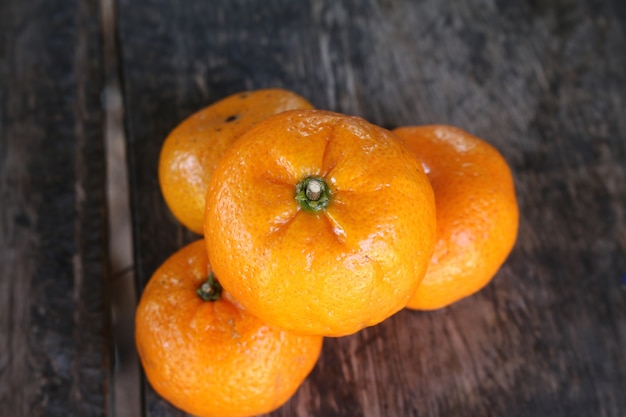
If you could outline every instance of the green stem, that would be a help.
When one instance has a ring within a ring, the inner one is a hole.
[[[295,198],[304,210],[315,213],[324,210],[329,204],[331,197],[331,192],[326,182],[322,177],[314,176],[308,176],[299,182],[296,186],[296,193]]]
[[[206,280],[196,291],[202,300],[207,301],[217,301],[221,299],[222,287],[212,271],[210,273]]]

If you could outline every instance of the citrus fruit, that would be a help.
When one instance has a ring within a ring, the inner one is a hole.
[[[501,154],[487,142],[455,127],[442,125],[410,126],[394,129],[393,133],[413,152],[422,163],[434,190],[437,209],[437,235],[435,249],[425,277],[407,306],[412,309],[429,310],[441,308],[477,292],[490,282],[513,248],[517,235],[519,216],[513,179],[509,166]]]
[[[235,94],[227,97],[193,114],[179,124],[166,138],[160,151],[158,171],[159,182],[165,202],[176,219],[195,233],[202,234],[205,198],[209,179],[218,160],[228,146],[253,125],[271,115],[287,110],[313,108],[309,102],[293,92],[281,89],[264,89]]]
[[[216,167],[207,192],[205,234],[208,253],[215,271],[224,287],[249,311],[271,325],[299,333],[343,336],[380,322],[404,307],[422,279],[432,252],[435,236],[435,211],[433,191],[419,162],[391,133],[360,118],[321,110],[293,110],[269,117],[242,135],[226,152]]]
[[[178,408],[197,416],[251,416],[269,412],[284,404],[295,392],[313,368],[320,354],[323,338],[316,336],[295,335],[270,327],[240,308],[227,292],[221,291],[217,281],[213,279],[203,240],[197,240],[176,252],[157,269],[144,290],[136,312],[136,345],[147,379],[158,394]]]

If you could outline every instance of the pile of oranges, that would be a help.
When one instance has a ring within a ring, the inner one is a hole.
[[[181,224],[204,237],[178,250],[160,266],[144,290],[136,314],[136,343],[146,377],[156,391],[175,406],[197,416],[255,416],[279,408],[294,394],[318,361],[324,337],[341,337],[380,323],[402,309],[427,310],[443,308],[480,290],[492,279],[514,246],[518,225],[518,210],[511,171],[500,153],[486,142],[451,126],[415,126],[386,130],[360,118],[317,109],[299,95],[279,88],[234,94],[190,116],[172,131],[162,146],[159,163],[159,182],[167,205]]]

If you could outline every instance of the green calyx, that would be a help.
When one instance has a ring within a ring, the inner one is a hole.
[[[323,178],[315,176],[308,176],[299,182],[296,186],[296,193],[295,198],[304,210],[315,213],[324,210],[328,205],[331,199],[331,193],[327,184]]]
[[[196,291],[199,297],[204,301],[217,301],[221,299],[222,287],[218,280],[216,278],[213,272],[210,273],[207,279]]]

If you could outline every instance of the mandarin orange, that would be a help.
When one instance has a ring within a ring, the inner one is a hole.
[[[202,234],[205,198],[209,179],[217,162],[228,146],[244,132],[257,123],[269,116],[287,110],[312,108],[311,104],[302,97],[290,91],[279,89],[264,89],[233,94],[197,112],[181,122],[168,136],[163,143],[159,159],[158,173],[161,190],[167,205],[176,219],[193,232]]]
[[[442,308],[477,292],[490,282],[513,248],[518,230],[519,215],[512,173],[503,156],[490,144],[460,129],[450,126],[433,125],[400,127],[392,131],[416,156],[423,166],[434,189],[437,211],[437,237],[434,252],[425,277],[416,292],[407,305],[409,309],[428,310]]]
[[[404,307],[424,276],[433,249],[435,236],[435,208],[432,188],[419,162],[390,132],[359,118],[321,110],[296,110],[269,117],[245,133],[227,150],[215,169],[208,188],[205,220],[205,235],[209,257],[222,285],[251,313],[271,325],[298,333],[337,336],[349,334],[382,321]]]
[[[283,405],[295,392],[313,368],[320,354],[323,337],[294,335],[269,326],[240,308],[227,292],[221,291],[217,281],[213,279],[203,240],[198,240],[177,251],[157,269],[143,292],[136,314],[136,344],[146,377],[156,392],[175,406],[188,413],[202,417],[251,416],[269,412]]]

